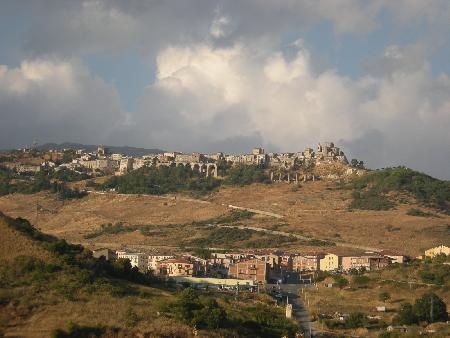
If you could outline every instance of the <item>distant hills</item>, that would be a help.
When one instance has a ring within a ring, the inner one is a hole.
[[[106,148],[108,148],[110,153],[119,153],[124,154],[130,156],[134,156],[138,157],[149,154],[155,154],[164,152],[163,150],[151,148],[151,149],[131,147],[129,146],[109,146],[105,145]],[[65,142],[60,144],[54,143],[46,143],[35,148],[42,151],[46,151],[51,149],[56,150],[61,150],[69,148],[74,149],[83,149],[89,152],[97,150],[98,145],[87,145],[76,143]]]

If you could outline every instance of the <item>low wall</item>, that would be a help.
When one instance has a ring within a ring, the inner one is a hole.
[[[251,280],[233,279],[210,278],[192,277],[174,276],[176,277],[170,277],[170,279],[175,280],[177,283],[186,282],[194,284],[200,284],[221,285],[225,285],[234,286],[238,284],[242,286],[243,285],[252,285],[250,286],[256,285],[255,281]]]

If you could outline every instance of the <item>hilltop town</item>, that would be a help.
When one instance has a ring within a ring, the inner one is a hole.
[[[301,179],[305,180],[314,177],[314,167],[326,163],[339,163],[345,165],[349,163],[343,151],[332,142],[326,142],[318,145],[316,151],[308,147],[301,151],[293,153],[267,153],[261,148],[254,148],[250,154],[224,154],[220,152],[212,154],[203,154],[196,152],[189,154],[174,151],[146,155],[139,157],[133,157],[118,153],[110,153],[107,147],[99,146],[97,151],[87,152],[83,149],[64,149],[63,151],[51,150],[39,152],[39,156],[19,156],[15,158],[3,158],[3,165],[19,173],[35,173],[48,168],[52,168],[57,171],[64,169],[73,171],[81,174],[86,173],[94,177],[101,175],[123,175],[137,169],[147,166],[189,166],[203,175],[217,177],[220,163],[234,166],[243,165],[258,165],[269,169],[272,180],[297,181]],[[346,172],[348,174],[354,173],[357,168],[363,168],[362,162],[353,161]],[[38,153],[36,150],[24,148],[18,151],[24,154]],[[35,163],[37,159],[43,160],[39,163]],[[300,169],[302,174],[299,178]]]

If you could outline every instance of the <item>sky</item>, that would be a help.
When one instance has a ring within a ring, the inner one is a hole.
[[[41,0],[27,1],[5,0],[0,2],[0,149],[24,147],[36,142],[77,142],[87,144],[123,145],[189,152],[248,153],[253,147],[262,146],[269,152],[295,152],[330,140],[344,150],[348,158],[358,158],[371,168],[404,165],[440,178],[450,179],[450,0],[298,0],[244,0],[240,1],[190,0],[121,0]]]

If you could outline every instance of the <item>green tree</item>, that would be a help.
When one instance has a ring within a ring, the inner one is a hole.
[[[404,325],[409,325],[414,324],[418,322],[417,316],[415,315],[414,310],[412,304],[406,302],[402,304],[399,310],[397,316],[396,315],[393,319],[393,323],[395,324]]]
[[[439,297],[435,293],[430,292],[425,294],[420,298],[416,299],[415,303],[413,307],[414,313],[419,321],[425,321],[429,323],[440,321],[444,321],[448,319],[447,308],[445,302]]]
[[[72,161],[76,156],[76,151],[73,149],[66,149],[68,150],[64,150],[62,158],[62,163],[68,163],[72,162]]]
[[[235,185],[246,185],[254,183],[270,183],[270,178],[266,174],[263,166],[255,165],[241,165],[232,168],[228,170],[228,176],[225,181],[226,184]]]
[[[226,320],[226,312],[220,307],[215,299],[210,298],[206,300],[203,308],[197,311],[195,311],[193,320],[192,321],[195,326],[199,328],[205,328],[214,329],[218,328],[222,326]]]
[[[348,285],[349,283],[349,281],[345,278],[341,276],[335,276],[334,279],[335,282],[340,289],[341,289]]]
[[[181,320],[190,324],[194,317],[194,312],[201,309],[202,307],[199,301],[198,295],[193,288],[187,288],[180,293],[177,299],[173,305],[174,311],[175,316]]]
[[[359,159],[352,159],[350,163],[351,167],[355,168],[364,169],[364,162],[362,161],[357,160]]]
[[[346,327],[349,328],[355,328],[362,327],[368,323],[364,314],[360,312],[352,312],[346,320]]]

